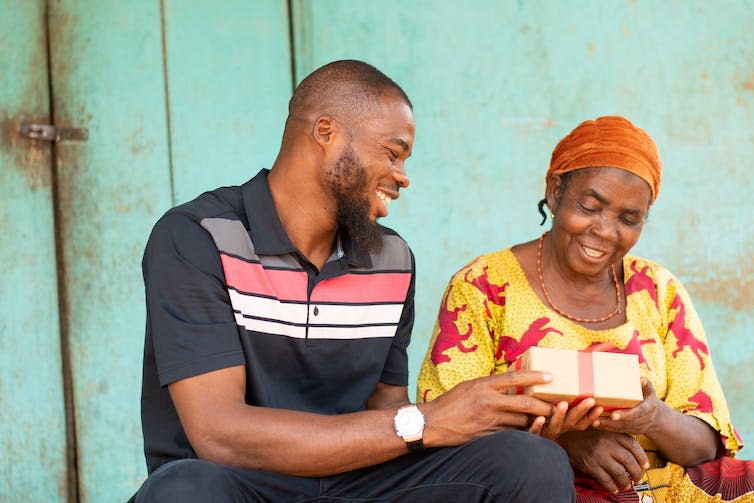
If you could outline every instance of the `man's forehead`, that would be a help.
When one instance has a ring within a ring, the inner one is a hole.
[[[364,123],[376,129],[409,129],[413,134],[414,124],[413,110],[402,100],[392,100],[387,102],[380,102],[380,105],[370,117],[365,119]]]

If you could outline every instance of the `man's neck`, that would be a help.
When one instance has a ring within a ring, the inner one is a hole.
[[[337,223],[331,198],[324,194],[320,185],[309,180],[303,176],[295,176],[284,173],[285,168],[277,166],[269,174],[268,181],[273,201],[281,223],[293,245],[317,268],[321,269],[333,251],[336,245]]]

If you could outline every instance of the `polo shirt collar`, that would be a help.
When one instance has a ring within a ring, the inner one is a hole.
[[[274,205],[267,178],[269,169],[263,169],[241,187],[243,201],[256,254],[280,255],[298,251],[290,240],[280,220]],[[342,255],[351,266],[371,267],[371,259],[370,254],[354,244],[346,232],[338,231],[338,241],[334,255],[341,255],[338,251],[342,249]]]
[[[282,225],[277,214],[267,180],[269,169],[263,169],[241,187],[244,206],[249,224],[250,232],[256,253],[261,254],[280,255],[296,251]]]

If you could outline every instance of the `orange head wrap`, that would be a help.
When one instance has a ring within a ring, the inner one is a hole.
[[[545,180],[549,183],[551,176],[589,167],[614,167],[628,171],[640,177],[648,183],[652,193],[652,202],[656,200],[659,192],[661,171],[662,166],[655,143],[645,131],[635,126],[625,118],[617,116],[607,116],[583,122],[559,142],[552,154],[549,168]]]

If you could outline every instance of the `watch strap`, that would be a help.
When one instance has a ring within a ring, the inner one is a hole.
[[[418,439],[413,441],[407,441],[406,443],[408,450],[409,454],[412,454],[424,452],[425,448],[424,449],[423,438]]]

